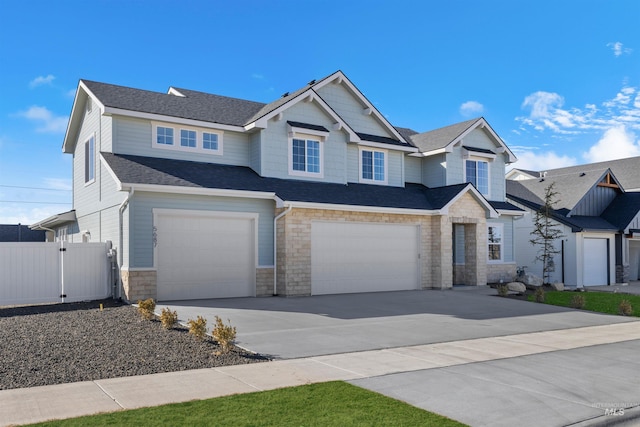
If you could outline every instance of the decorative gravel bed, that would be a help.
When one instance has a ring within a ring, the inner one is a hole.
[[[164,330],[159,321],[143,320],[134,307],[111,300],[89,302],[9,308],[0,309],[0,390],[166,372],[259,362],[268,360],[261,356],[236,348],[227,354],[215,355],[220,347],[209,337],[200,343],[181,326],[173,330]],[[100,311],[100,302],[105,309]]]

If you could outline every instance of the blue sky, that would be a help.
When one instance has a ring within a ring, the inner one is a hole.
[[[394,125],[426,131],[482,115],[519,158],[515,168],[542,169],[640,155],[640,0],[491,1],[351,1],[347,0],[193,1],[24,1],[0,0],[0,223],[31,223],[71,208],[71,155],[61,153],[61,146],[79,78],[163,92],[171,85],[266,103],[340,68]]]

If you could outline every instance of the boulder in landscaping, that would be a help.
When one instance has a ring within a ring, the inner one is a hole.
[[[555,291],[563,291],[564,289],[564,283],[560,282],[556,282],[558,283],[554,283],[550,284],[551,289]]]
[[[521,280],[527,287],[531,287],[535,288],[539,287],[543,285],[543,279],[531,273],[525,273],[521,279]]]
[[[507,286],[508,290],[512,292],[523,293],[526,291],[526,287],[523,283],[519,282],[511,282],[507,284]]]

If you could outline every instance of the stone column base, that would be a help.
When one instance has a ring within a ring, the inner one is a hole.
[[[135,304],[138,300],[144,300],[150,298],[157,299],[157,271],[148,269],[142,270],[123,270],[121,272],[121,276],[124,293],[124,299]]]

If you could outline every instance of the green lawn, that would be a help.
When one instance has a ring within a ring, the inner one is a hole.
[[[572,292],[550,291],[545,293],[545,303],[548,304],[566,307],[571,307],[571,299],[576,295],[582,295],[585,299],[585,303],[584,310],[617,315],[619,314],[619,305],[622,300],[626,300],[630,302],[633,308],[633,316],[640,317],[640,295],[633,295],[617,293],[601,292]],[[531,295],[527,298],[531,301],[535,301],[535,296]]]
[[[465,426],[460,423],[370,391],[342,382],[328,382],[262,392],[250,393],[205,400],[118,412],[38,424],[36,426],[136,426],[159,425],[182,426],[374,426]]]

